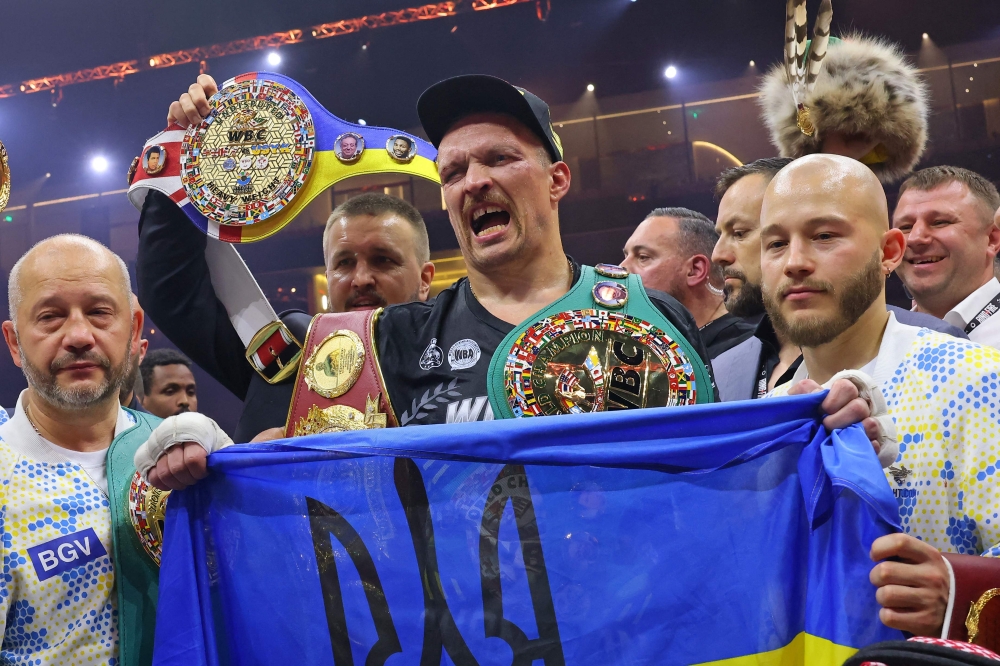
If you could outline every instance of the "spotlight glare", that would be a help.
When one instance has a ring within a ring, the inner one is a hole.
[[[668,79],[672,79],[676,77],[677,73],[677,70],[675,66],[671,65],[672,66],[668,66],[664,72],[664,76]]]
[[[47,172],[45,175],[45,178],[49,178],[51,177],[51,173]]]
[[[358,124],[362,126],[366,126],[367,124],[365,120],[363,119],[359,119],[358,122]]]
[[[751,68],[756,66],[754,60],[750,60],[749,65]]]
[[[925,32],[923,33],[922,34],[922,39],[926,40],[929,39],[929,34]]]
[[[281,64],[282,59],[280,55],[276,52],[270,52],[267,57],[267,61],[270,66],[277,66]]]
[[[91,161],[91,167],[95,172],[102,173],[107,171],[109,165],[108,161],[105,157],[101,156],[95,156]]]
[[[594,84],[588,84],[586,88],[588,92],[594,92],[595,88]]]

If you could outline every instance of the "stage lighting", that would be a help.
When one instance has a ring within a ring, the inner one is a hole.
[[[101,156],[95,156],[90,163],[91,167],[95,172],[102,173],[108,170],[109,165],[108,161],[105,157]]]
[[[4,221],[7,222],[12,222],[13,220],[13,216],[8,214],[4,217]]]
[[[594,92],[595,88],[594,84],[588,84],[586,88],[588,92]]]
[[[268,54],[267,59],[268,64],[275,67],[281,64],[282,59],[280,55],[276,52],[272,52]]]
[[[929,39],[929,34],[925,32],[923,33],[922,34],[922,39],[926,40]]]
[[[358,124],[362,126],[366,126],[367,124],[365,120],[363,119],[359,119],[358,122]]]
[[[676,77],[677,73],[677,68],[674,65],[668,66],[664,72],[664,76],[668,79],[672,79]]]
[[[749,65],[751,68],[756,66],[754,60],[750,60]]]

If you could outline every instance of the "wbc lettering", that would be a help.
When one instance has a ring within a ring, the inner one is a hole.
[[[505,465],[497,475],[485,500],[480,527],[479,566],[482,590],[485,636],[503,639],[512,649],[512,666],[529,666],[540,661],[546,666],[564,666],[565,661],[526,472],[522,465]],[[336,510],[315,499],[306,497],[310,524],[335,666],[350,666],[353,661],[343,598],[331,538],[336,538],[347,552],[360,577],[378,639],[364,659],[365,666],[382,666],[391,655],[402,651],[394,621],[373,559],[360,536]],[[417,562],[417,574],[422,585],[424,609],[424,629],[419,666],[439,666],[445,652],[455,666],[479,666],[458,628],[446,600],[441,580],[446,578],[439,570],[429,501],[420,469],[412,459],[396,458],[394,465],[395,487],[405,513]],[[505,617],[498,551],[500,522],[508,502],[512,505],[539,638],[529,639],[524,629]]]

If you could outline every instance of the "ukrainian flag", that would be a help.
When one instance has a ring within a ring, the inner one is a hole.
[[[169,499],[154,662],[160,666],[226,664],[567,665],[616,664],[837,665],[869,643],[902,637],[879,623],[868,554],[873,539],[898,530],[897,505],[861,426],[828,434],[817,419],[822,394],[771,400],[613,413],[337,433],[265,445],[232,447],[210,456],[210,479]]]

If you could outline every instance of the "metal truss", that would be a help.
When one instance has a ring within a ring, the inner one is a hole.
[[[313,39],[322,39],[355,33],[367,29],[374,29],[454,16],[464,11],[482,11],[532,2],[536,3],[540,20],[547,16],[550,0],[459,0],[455,0],[321,24],[304,30],[299,29],[231,41],[230,42],[154,55],[146,61],[132,60],[50,76],[0,86],[0,98],[46,91],[54,91],[66,86],[107,79],[121,80],[126,76],[145,71],[198,62],[203,72],[208,59],[301,43]]]

